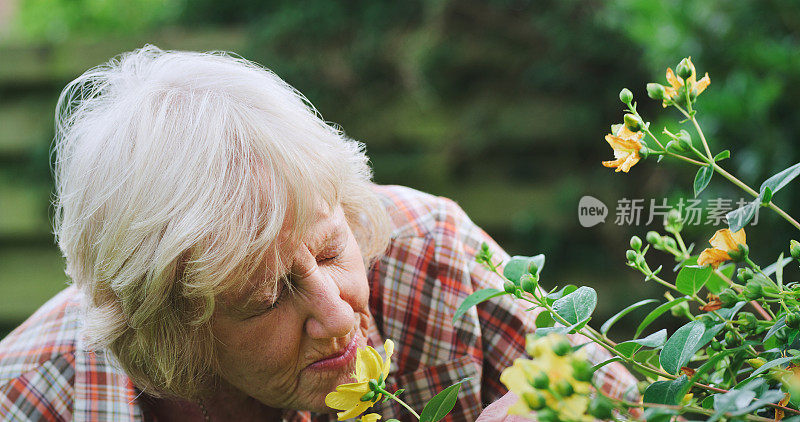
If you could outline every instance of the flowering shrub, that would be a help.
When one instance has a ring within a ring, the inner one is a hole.
[[[614,160],[602,162],[604,166],[627,173],[644,159],[677,159],[698,167],[693,186],[695,198],[706,188],[716,173],[755,198],[726,216],[728,228],[721,228],[708,238],[711,246],[699,252],[682,238],[683,218],[679,210],[671,210],[665,219],[663,232],[649,231],[644,240],[634,235],[626,253],[627,265],[666,289],[667,302],[649,298],[627,306],[595,329],[588,324],[597,303],[597,293],[590,286],[568,286],[546,290],[539,284],[545,256],[512,257],[508,262],[498,262],[485,244],[475,259],[505,279],[504,289],[483,289],[472,294],[459,307],[453,319],[458,319],[472,306],[499,295],[510,295],[540,312],[536,318],[537,331],[528,337],[527,350],[532,359],[519,359],[503,371],[501,381],[519,397],[509,413],[527,415],[540,421],[629,420],[666,421],[675,419],[690,420],[765,421],[800,420],[800,282],[784,279],[783,270],[787,264],[800,262],[800,242],[793,240],[775,262],[762,267],[750,258],[745,229],[761,206],[770,209],[800,231],[800,224],[773,202],[773,196],[800,174],[800,162],[765,180],[756,191],[723,168],[720,163],[731,156],[727,149],[714,154],[696,118],[698,97],[711,85],[708,73],[698,80],[696,69],[690,58],[683,59],[674,70],[666,69],[667,85],[648,83],[648,96],[678,111],[693,131],[652,133],[649,123],[638,112],[631,91],[623,88],[619,98],[627,108],[622,123],[614,125],[605,139],[613,149]],[[592,388],[592,373],[611,362],[620,362],[640,377],[638,402],[610,395],[598,387]],[[611,328],[633,310],[654,307],[639,324],[632,339],[612,339]],[[577,334],[609,352],[612,358],[590,365],[581,352],[582,345],[570,346],[563,335]],[[671,334],[664,329],[649,333],[648,327],[668,312],[688,321]],[[647,259],[652,250],[672,256],[677,264],[671,276],[660,267],[652,269]],[[457,384],[436,396],[457,393]],[[377,398],[386,391],[373,388]]]

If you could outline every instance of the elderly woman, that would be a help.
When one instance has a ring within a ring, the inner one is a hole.
[[[468,377],[449,420],[472,420],[506,392],[498,380],[500,371],[524,353],[524,334],[534,329],[531,317],[514,301],[500,297],[485,303],[454,323],[451,318],[460,302],[476,289],[501,286],[502,281],[472,259],[484,241],[500,259],[508,256],[451,201],[402,187],[373,185],[363,146],[324,122],[304,97],[271,72],[248,61],[221,54],[165,52],[149,45],[86,72],[66,87],[57,105],[55,150],[56,206],[55,232],[72,283],[0,343],[0,416],[20,420],[156,420],[163,421],[336,420],[323,399],[339,384],[351,381],[356,349],[370,344],[380,350],[386,338],[397,344],[387,385],[405,388],[404,400],[418,409],[442,388]],[[619,394],[631,375],[611,368],[603,372],[610,390]],[[384,416],[408,420],[408,412],[390,401],[371,410]]]

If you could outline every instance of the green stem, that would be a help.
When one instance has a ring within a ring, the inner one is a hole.
[[[416,412],[407,404],[402,400],[396,396],[394,394],[390,393],[384,389],[379,387],[378,390],[380,393],[385,395],[391,398],[407,409],[410,412],[419,420],[420,418],[419,414]]]
[[[747,185],[721,167],[715,162],[713,162],[713,158],[710,152],[705,136],[696,119],[680,106],[676,105],[674,106],[692,122],[708,154],[709,162],[718,173],[740,188],[754,197],[758,197],[758,193]],[[800,223],[771,201],[767,206],[800,231]]]
[[[667,150],[659,140],[652,133],[648,128],[643,129],[657,144],[661,148],[664,153],[668,155],[682,160],[695,165],[701,166],[705,165],[703,163],[676,153]]]
[[[620,403],[626,407],[639,408],[659,408],[676,410],[680,412],[687,411],[693,413],[698,413],[706,415],[710,415],[715,414],[713,410],[703,408],[695,406],[686,406],[672,405],[653,403],[638,403],[616,398],[609,395],[600,389],[599,392],[608,399]],[[745,417],[747,420],[772,422],[774,420],[754,415],[740,415]],[[728,415],[726,412],[724,415]]]

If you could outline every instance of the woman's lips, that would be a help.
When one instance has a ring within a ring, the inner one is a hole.
[[[316,370],[331,370],[343,368],[350,364],[354,358],[355,358],[358,344],[358,333],[354,334],[349,343],[345,348],[337,354],[325,358],[317,361],[308,366],[307,369]]]

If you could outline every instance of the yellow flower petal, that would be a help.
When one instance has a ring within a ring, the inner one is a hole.
[[[697,263],[698,265],[703,266],[709,265],[715,268],[721,264],[721,263],[731,259],[727,252],[723,250],[714,248],[707,248],[703,250],[698,258]]]
[[[714,248],[726,251],[730,251],[738,249],[738,244],[746,244],[746,236],[743,228],[733,234],[729,229],[721,229],[716,232],[709,242]]]
[[[337,387],[336,391],[330,393],[326,395],[325,402],[326,406],[334,409],[341,410],[349,409],[361,403],[361,398],[365,394],[369,392],[369,387],[365,384],[363,384],[363,388],[354,388],[350,387],[346,388],[342,386]]]
[[[528,380],[528,374],[524,366],[530,362],[530,360],[519,358],[514,361],[513,365],[504,369],[501,374],[500,381],[510,390],[521,396],[523,392],[531,391],[532,387]]]
[[[672,87],[672,88],[677,94],[677,90],[682,86],[683,86],[683,81],[682,81],[678,78],[677,77],[671,68],[667,68],[666,74],[666,78]]]
[[[694,89],[696,89],[696,94],[698,95],[702,93],[710,84],[710,78],[707,72],[704,77],[697,82]]]
[[[383,366],[383,360],[379,353],[375,349],[371,347],[367,346],[368,355],[370,356],[367,366],[367,374],[368,379],[373,379],[377,380],[382,374]]]
[[[375,422],[382,418],[379,414],[373,413],[368,413],[370,414],[366,414],[361,417],[361,422]]]
[[[384,381],[388,377],[390,368],[391,358],[393,354],[394,348],[394,344],[391,340],[387,339],[384,345],[384,349],[386,356],[383,366],[383,372],[382,370]]]
[[[337,414],[339,422],[340,421],[348,419],[358,416],[372,406],[373,402],[372,401],[362,402],[361,401],[354,407],[350,409],[343,412]]]
[[[508,415],[527,415],[532,411],[523,399],[519,399],[518,401],[508,408]]]
[[[382,367],[382,359],[375,349],[369,346],[364,347],[366,348],[358,349],[357,353],[356,372],[356,378],[358,382],[367,381],[371,379],[377,379],[380,375]]]

